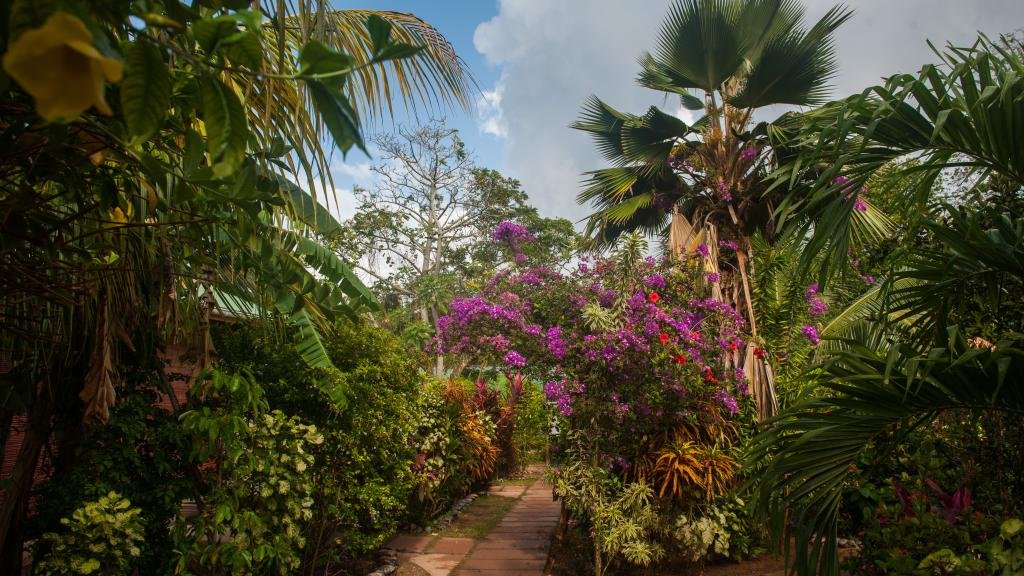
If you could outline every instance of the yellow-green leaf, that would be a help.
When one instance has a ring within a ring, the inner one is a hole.
[[[171,83],[170,74],[158,47],[145,40],[138,40],[125,51],[126,72],[121,88],[121,104],[128,131],[136,143],[146,140],[159,128],[170,105],[171,91]]]
[[[245,111],[235,92],[216,78],[204,75],[199,82],[202,100],[203,120],[206,126],[207,149],[215,176],[221,177],[234,173],[244,158],[248,136],[247,120]]]

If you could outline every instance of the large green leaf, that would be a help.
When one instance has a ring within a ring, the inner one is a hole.
[[[330,211],[308,192],[283,176],[276,175],[271,177],[276,183],[281,194],[284,198],[289,216],[300,222],[316,233],[326,238],[331,238],[335,236],[342,230],[342,226]]]
[[[139,39],[125,50],[125,75],[120,87],[121,105],[129,133],[136,143],[146,140],[159,128],[165,117],[171,101],[171,78],[160,49],[148,40]]]
[[[810,105],[821,103],[826,93],[827,83],[834,75],[837,70],[831,36],[836,29],[852,16],[852,11],[834,7],[809,31],[794,30],[770,39],[760,51],[751,71],[744,78],[743,89],[730,100],[731,104],[743,108],[757,108],[773,104]]]
[[[805,399],[765,424],[744,459],[752,466],[761,465],[756,483],[761,511],[774,513],[781,521],[790,510],[792,523],[783,531],[795,537],[795,565],[798,574],[838,576],[838,560],[835,547],[838,510],[849,469],[869,445],[883,448],[898,441],[902,433],[931,421],[936,413],[946,410],[979,410],[1003,412],[1018,419],[1024,412],[1024,353],[1019,339],[998,342],[993,350],[972,350],[955,330],[949,333],[948,346],[919,351],[903,344],[874,350],[852,340],[810,375],[814,379]]]
[[[248,131],[246,113],[236,93],[217,78],[205,74],[199,80],[199,86],[202,99],[203,120],[206,128],[207,148],[213,167],[214,175],[221,177],[229,175],[235,171],[244,159],[248,136]]]
[[[662,72],[671,71],[682,88],[699,88],[708,92],[714,91],[739,70],[744,61],[746,41],[741,35],[736,25],[743,8],[741,3],[728,0],[678,0],[670,9],[658,37],[658,47],[654,57]]]
[[[318,41],[312,40],[303,47],[299,54],[301,65],[300,76],[305,79],[310,97],[318,115],[332,136],[337,147],[345,154],[354,145],[365,151],[365,146],[359,128],[359,121],[357,113],[341,89],[347,70],[351,69],[353,62],[351,58],[327,47]]]

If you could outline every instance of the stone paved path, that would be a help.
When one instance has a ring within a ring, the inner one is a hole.
[[[385,546],[398,551],[402,563],[412,563],[432,576],[543,576],[550,540],[559,518],[559,504],[552,500],[551,485],[538,479],[528,487],[520,485],[495,486],[489,491],[491,495],[519,499],[513,507],[484,539],[435,537],[429,536],[400,535],[391,539]]]
[[[469,555],[458,567],[457,576],[542,576],[547,559],[550,540],[559,518],[559,504],[552,500],[551,485],[537,480],[522,495],[519,502]]]

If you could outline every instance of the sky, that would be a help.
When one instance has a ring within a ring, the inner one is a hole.
[[[603,167],[600,157],[585,134],[569,129],[585,99],[594,93],[619,110],[640,113],[653,104],[676,114],[678,108],[661,94],[635,86],[638,55],[653,48],[656,34],[672,0],[364,0],[358,3],[335,0],[337,8],[374,8],[414,13],[440,30],[466,62],[479,88],[472,111],[450,110],[441,112],[474,152],[478,164],[519,179],[542,215],[581,220],[589,211],[575,202],[585,171]],[[961,45],[971,43],[980,31],[992,37],[1024,28],[1024,0],[850,0],[845,3],[855,14],[836,34],[837,76],[832,80],[834,98],[850,95],[896,72],[915,72],[923,65],[937,60],[926,41],[940,46],[948,42]],[[351,213],[350,192],[353,186],[373,186],[369,167],[371,159],[357,152],[334,164],[342,217]],[[833,5],[832,1],[804,0],[808,21],[814,22]],[[401,114],[394,121],[413,125],[417,119]],[[784,110],[765,111],[770,118]],[[390,122],[374,129],[390,130]]]

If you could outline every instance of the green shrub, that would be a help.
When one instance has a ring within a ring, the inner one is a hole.
[[[206,488],[198,517],[189,520],[181,519],[175,526],[174,536],[179,557],[177,572],[207,574],[290,574],[299,567],[305,540],[301,528],[312,516],[314,481],[309,469],[314,460],[310,450],[323,443],[323,437],[316,429],[278,411],[268,412],[260,386],[246,377],[213,372],[207,381],[197,383],[204,404],[181,415],[182,426],[194,439],[192,457],[195,462],[207,464],[204,479]]]
[[[414,491],[409,513],[410,519],[418,523],[425,523],[444,510],[458,497],[466,493],[472,485],[469,457],[470,447],[464,434],[466,415],[466,410],[461,402],[453,402],[446,393],[458,384],[432,381],[424,388],[421,400],[419,417],[413,439],[413,445],[416,455],[413,466],[414,478]]]
[[[115,492],[111,492],[95,501],[86,503],[73,512],[70,518],[62,518],[60,522],[65,528],[61,533],[46,533],[43,538],[50,548],[49,552],[36,566],[37,573],[46,576],[55,575],[80,574],[127,575],[141,554],[141,546],[144,539],[140,508],[132,506],[130,502]]]
[[[60,445],[66,448],[60,455],[61,465],[53,477],[39,486],[35,494],[38,507],[29,525],[30,533],[58,532],[61,519],[71,515],[73,511],[112,492],[121,494],[141,510],[140,518],[145,527],[145,541],[140,543],[141,555],[135,562],[141,574],[167,574],[173,570],[173,547],[167,528],[178,513],[182,499],[191,497],[194,480],[187,460],[188,440],[176,416],[156,406],[158,396],[150,381],[155,377],[152,371],[142,372],[123,370],[124,387],[119,390],[119,401],[111,410],[109,422],[88,427],[84,432],[59,430]],[[64,434],[75,434],[75,438],[63,438]]]
[[[309,541],[303,553],[303,573],[321,573],[353,556],[375,548],[393,533],[405,513],[412,487],[413,452],[409,442],[417,420],[417,404],[422,377],[417,368],[418,362],[393,336],[366,323],[339,322],[324,341],[337,371],[327,372],[308,369],[289,342],[282,342],[271,326],[219,326],[215,334],[220,366],[230,370],[248,369],[265,387],[268,405],[315,425],[325,439],[307,473],[314,483],[312,517],[304,526],[304,535]],[[328,377],[346,391],[348,406],[338,412],[315,380]]]

